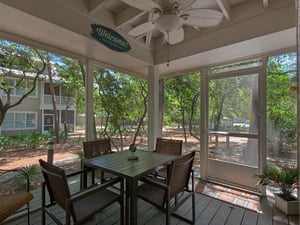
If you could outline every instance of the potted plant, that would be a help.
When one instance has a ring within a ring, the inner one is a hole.
[[[299,171],[297,167],[286,167],[282,168],[272,164],[267,164],[263,171],[263,174],[258,176],[260,179],[257,185],[263,185],[272,184],[280,188],[280,193],[275,193],[275,206],[282,211],[287,215],[299,215],[299,199],[292,193],[298,186]]]

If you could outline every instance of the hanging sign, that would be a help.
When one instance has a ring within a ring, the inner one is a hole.
[[[115,51],[124,52],[126,52],[130,50],[131,48],[130,44],[127,41],[127,40],[115,31],[111,29],[101,25],[97,24],[91,24],[92,29],[91,36],[109,48]]]

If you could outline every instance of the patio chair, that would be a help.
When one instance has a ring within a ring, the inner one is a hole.
[[[83,142],[84,157],[88,159],[95,157],[101,156],[103,155],[112,153],[111,148],[111,140],[110,138],[107,138],[103,139],[98,139],[90,141],[87,141]],[[92,184],[95,184],[95,178],[100,179],[101,183],[113,177],[113,175],[104,172],[98,169],[98,170],[92,169],[94,168],[88,168],[91,172],[91,180]],[[85,187],[87,182],[87,181],[85,179],[84,184]]]
[[[175,155],[181,155],[182,153],[182,140],[177,140],[162,138],[157,138],[156,141],[156,145],[155,152],[166,154]]]
[[[138,197],[151,204],[152,204],[166,212],[166,225],[170,225],[170,218],[171,214],[176,216],[188,223],[195,224],[195,202],[194,179],[194,174],[192,169],[195,152],[194,151],[176,159],[171,163],[170,168],[168,172],[168,177],[166,181],[153,178],[147,178],[142,179],[143,183],[138,187],[137,193]],[[174,213],[184,202],[191,197],[192,204],[192,220]],[[189,190],[189,181],[192,177],[192,190]],[[170,201],[174,199],[174,201]]]
[[[182,140],[176,140],[161,138],[157,138],[156,143],[156,147],[155,152],[165,154],[175,155],[180,156],[182,153],[182,147],[183,143]],[[167,173],[168,167],[166,166],[161,166],[157,168],[154,174],[155,176],[160,178],[165,179],[167,178]]]
[[[26,178],[26,191],[19,192],[17,193],[1,194],[0,196],[0,200],[1,204],[0,205],[0,224],[6,220],[9,217],[15,213],[24,206],[28,207],[27,208],[27,221],[28,225],[30,224],[30,202],[33,198],[33,197],[32,193],[28,192],[30,191],[30,187],[29,176],[26,172],[26,171],[22,169],[12,170],[2,170],[1,168],[1,171],[10,172],[14,172],[19,173]]]
[[[64,170],[41,159],[39,161],[44,179],[42,187],[42,224],[46,225],[46,212],[52,220],[57,224],[63,224],[56,216],[57,212],[51,213],[52,206],[57,205],[61,207],[65,212],[65,225],[71,225],[71,218],[72,218],[74,225],[82,224],[88,221],[95,215],[114,203],[118,202],[120,205],[120,214],[121,224],[124,224],[124,190],[124,180],[116,177],[105,183],[100,185],[96,185],[78,192],[71,195],[68,184],[67,179],[72,176],[80,174],[80,172],[84,172],[84,170],[78,171],[72,174],[66,175]],[[112,185],[120,183],[120,192],[119,194],[109,189]],[[50,203],[46,205],[46,186],[50,197]]]

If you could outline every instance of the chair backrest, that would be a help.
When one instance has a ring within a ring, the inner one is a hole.
[[[170,197],[172,198],[177,194],[182,191],[186,188],[188,188],[190,176],[192,170],[195,153],[193,150],[192,152],[191,152],[176,159],[172,161],[169,172],[167,181],[170,188]]]
[[[84,157],[87,158],[91,158],[107,154],[111,153],[111,139],[109,138],[105,138],[107,139],[100,139],[89,141],[83,142]]]
[[[174,140],[161,138],[157,138],[156,143],[156,147],[155,151],[159,153],[174,155],[181,155],[182,153],[182,140]]]
[[[51,200],[53,200],[64,209],[65,209],[65,207],[66,199],[70,198],[70,193],[69,188],[64,170],[45,161],[41,159],[39,161],[41,168],[42,173],[50,196]]]

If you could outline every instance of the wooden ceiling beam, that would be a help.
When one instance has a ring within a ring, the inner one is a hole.
[[[94,14],[102,8],[103,8],[103,6],[110,0],[88,0],[90,1],[85,1],[87,5],[87,8],[90,14]]]
[[[138,9],[130,7],[127,7],[127,8],[123,10],[118,14],[115,17],[115,23],[116,27],[120,28],[135,20],[137,18],[144,15],[144,14],[148,12],[138,10]]]
[[[263,4],[264,8],[268,8],[269,6],[269,1],[267,0],[263,0]]]
[[[216,0],[219,7],[227,20],[231,20],[231,8],[229,3],[228,0]]]

